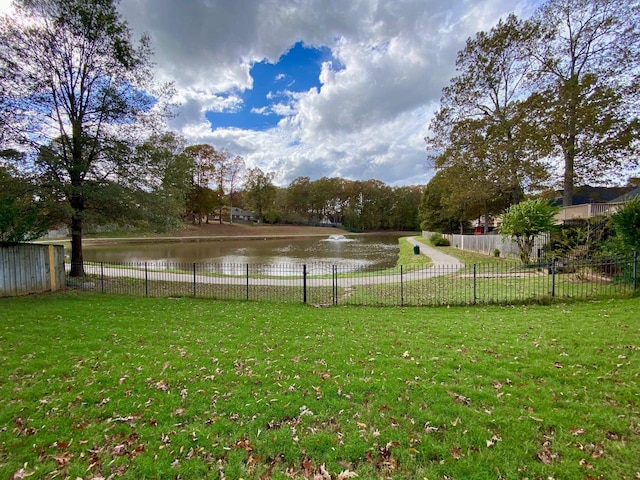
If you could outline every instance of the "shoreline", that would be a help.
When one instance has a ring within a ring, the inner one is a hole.
[[[231,224],[207,224],[199,226],[189,225],[174,234],[156,235],[152,234],[139,236],[109,237],[92,237],[83,236],[83,245],[139,244],[160,243],[188,243],[245,240],[249,241],[315,238],[327,238],[331,235],[343,235],[347,237],[373,235],[401,235],[406,236],[415,235],[417,232],[384,231],[356,233],[333,227],[298,226],[290,225],[253,225]],[[35,241],[37,243],[54,244],[68,244],[71,240],[69,236],[57,239],[42,239]]]

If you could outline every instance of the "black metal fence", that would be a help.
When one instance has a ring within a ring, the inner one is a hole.
[[[400,267],[375,271],[353,273],[358,267],[323,264],[299,264],[273,265],[251,264],[117,263],[95,263],[85,264],[86,277],[69,279],[68,287],[105,293],[155,297],[198,297],[234,300],[307,303],[317,305],[371,305],[404,306],[492,304],[507,304],[525,302],[544,302],[556,299],[586,299],[600,297],[619,297],[632,295],[638,291],[638,256],[628,258],[549,263],[524,266],[518,263],[495,263],[464,265],[442,265],[427,267]]]

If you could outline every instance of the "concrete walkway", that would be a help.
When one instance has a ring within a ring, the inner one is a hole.
[[[413,245],[418,245],[420,248],[420,253],[429,257],[433,261],[433,265],[436,266],[440,265],[455,266],[461,268],[465,265],[454,257],[443,253],[439,250],[435,248],[424,243],[420,242],[416,240],[412,237],[407,237],[408,242]]]

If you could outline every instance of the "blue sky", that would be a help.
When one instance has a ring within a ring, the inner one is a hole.
[[[227,127],[260,131],[274,128],[285,115],[278,111],[277,105],[287,105],[293,92],[305,92],[313,88],[320,89],[321,85],[319,78],[322,62],[330,62],[334,65],[339,64],[331,55],[331,51],[325,47],[310,47],[298,42],[279,58],[275,64],[265,60],[255,63],[248,72],[253,80],[253,87],[236,94],[240,97],[241,102],[237,107],[221,111],[213,111],[205,113],[205,117],[211,124],[213,129]]]

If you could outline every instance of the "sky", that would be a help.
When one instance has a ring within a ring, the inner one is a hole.
[[[353,180],[377,179],[391,186],[425,185],[434,173],[427,168],[425,142],[429,121],[439,106],[442,89],[455,74],[455,58],[469,37],[490,28],[511,12],[525,19],[533,13],[537,0],[120,0],[119,9],[137,37],[144,32],[151,38],[158,82],[173,81],[179,106],[168,127],[184,136],[189,144],[207,143],[234,156],[242,155],[248,167],[275,173],[275,183],[284,187],[297,177],[340,177]],[[0,0],[0,11],[5,10],[11,0]]]

